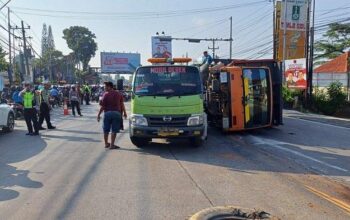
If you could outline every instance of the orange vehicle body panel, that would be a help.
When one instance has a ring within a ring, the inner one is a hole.
[[[230,66],[222,69],[229,74],[230,78],[229,86],[230,88],[231,113],[230,118],[232,126],[223,130],[228,131],[237,131],[250,130],[268,127],[272,127],[272,106],[273,106],[271,73],[269,70],[269,97],[270,101],[269,106],[270,118],[269,123],[263,126],[256,127],[252,128],[245,128],[246,120],[250,121],[247,118],[246,111],[249,110],[242,100],[246,97],[244,93],[249,93],[244,91],[245,88],[242,73],[243,68],[235,66]],[[258,67],[252,67],[247,66],[246,68],[258,68]],[[264,67],[259,67],[259,68],[264,68],[269,69]]]

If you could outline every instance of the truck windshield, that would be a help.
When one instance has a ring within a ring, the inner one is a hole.
[[[202,90],[202,86],[198,69],[196,67],[184,66],[156,66],[152,67],[145,67],[139,68],[135,75],[133,91],[134,91],[136,95],[151,96],[177,96],[192,95],[201,94]]]

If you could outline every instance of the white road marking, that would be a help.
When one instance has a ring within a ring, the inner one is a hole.
[[[350,128],[340,126],[328,124],[326,123],[318,122],[310,120],[305,119],[297,118],[290,116],[283,116],[286,118],[290,119],[299,120],[315,124],[322,126],[327,126],[336,128],[341,129],[350,130]]]
[[[280,146],[283,145],[294,145],[290,143],[276,141],[274,140],[266,139],[255,137],[250,135],[250,138],[255,141],[254,142],[253,144],[258,145],[267,145],[276,148],[280,150],[286,151],[300,157],[313,161],[328,167],[331,168],[341,171],[345,172],[349,172],[348,170],[334,165],[328,163],[306,155],[297,151],[292,150],[286,147]]]

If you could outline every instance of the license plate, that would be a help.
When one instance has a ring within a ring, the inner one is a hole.
[[[177,136],[179,135],[179,131],[178,129],[168,128],[161,128],[163,129],[159,129],[158,134],[159,136],[164,137],[173,136]]]

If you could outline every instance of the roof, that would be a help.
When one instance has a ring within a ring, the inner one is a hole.
[[[313,71],[316,73],[348,73],[350,70],[350,64],[349,60],[350,56],[350,51],[348,51],[339,56],[334,59],[329,61],[322,65],[318,67]]]

